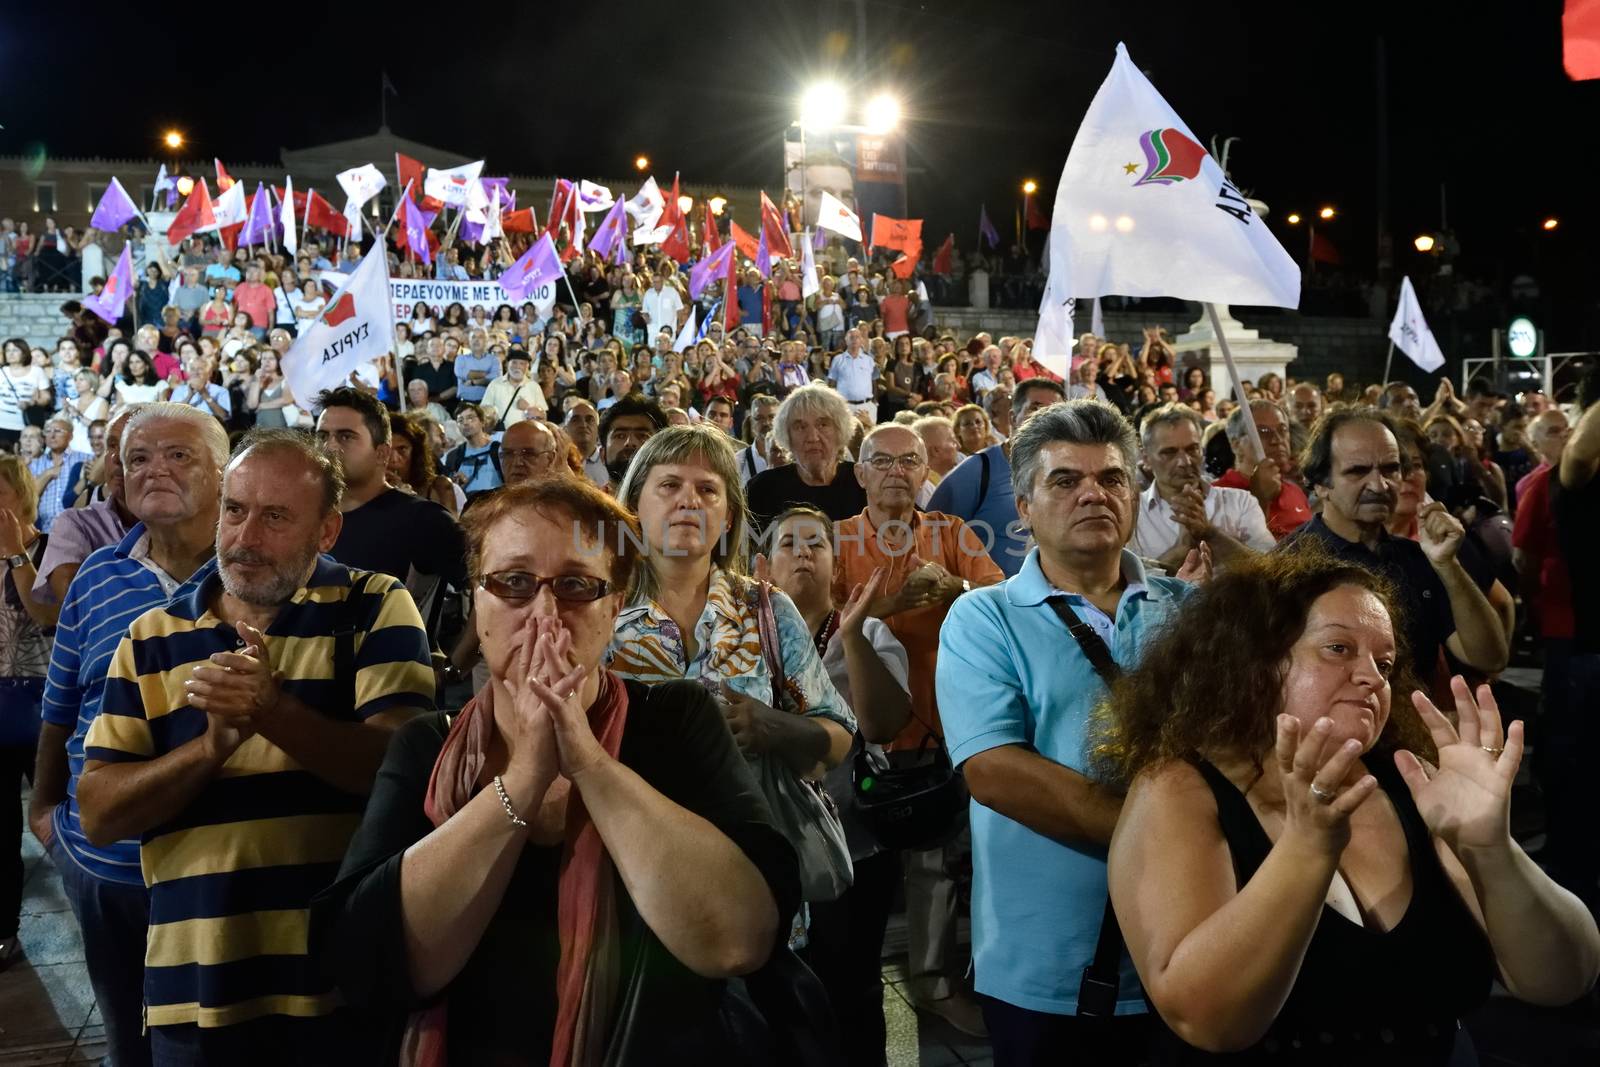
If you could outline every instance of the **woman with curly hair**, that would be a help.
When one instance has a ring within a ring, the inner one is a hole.
[[[393,485],[440,504],[453,515],[458,515],[466,495],[448,478],[437,473],[436,463],[426,419],[421,414],[389,412],[388,416],[392,435],[388,464],[388,481]]]
[[[1541,1005],[1564,1005],[1587,992],[1600,969],[1600,933],[1582,902],[1547,878],[1508,832],[1511,788],[1523,751],[1523,724],[1504,729],[1491,691],[1454,678],[1455,723],[1414,688],[1392,588],[1364,568],[1303,548],[1245,560],[1205,586],[1112,694],[1101,753],[1130,788],[1108,853],[1110,894],[1129,950],[1151,1003],[1181,1044],[1171,1062],[1207,1062],[1217,1053],[1238,1062],[1441,1065],[1475,1061],[1458,1020],[1486,998],[1496,978],[1518,998]]]

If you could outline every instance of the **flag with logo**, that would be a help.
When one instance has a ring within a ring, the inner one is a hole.
[[[764,226],[759,236],[757,252],[753,260],[756,269],[763,278],[771,278],[771,256],[767,238],[767,232]]]
[[[483,194],[479,181],[484,164],[481,160],[453,168],[441,169],[427,168],[423,184],[424,193],[446,205],[462,209],[478,203]]]
[[[1389,341],[1424,371],[1433,371],[1444,365],[1445,358],[1431,330],[1426,323],[1421,306],[1409,277],[1402,278],[1396,312],[1388,332]]]
[[[814,294],[820,292],[820,283],[816,266],[813,242],[808,239],[803,239],[802,246],[801,279],[803,297],[809,297]]]
[[[532,207],[506,212],[502,215],[502,228],[505,232],[532,233],[538,232],[538,226]]]
[[[343,215],[334,209],[330,203],[313,189],[307,193],[305,212],[305,222],[308,227],[316,227],[338,236],[349,236],[349,224]]]
[[[297,254],[298,240],[296,224],[295,205],[291,176],[286,176],[285,188],[280,200],[280,220],[283,230],[284,247],[292,257]]]
[[[1061,175],[1049,235],[1049,282],[1057,284],[1059,296],[1166,296],[1212,303],[1297,307],[1300,293],[1300,269],[1237,189],[1119,44],[1111,71],[1094,98],[1078,130]]]
[[[787,223],[784,215],[770,199],[763,189],[760,193],[760,207],[762,230],[766,237],[768,246],[772,253],[782,257],[791,257],[793,253],[788,234]]]
[[[348,198],[358,206],[363,206],[388,185],[385,178],[375,165],[369,163],[337,173],[336,179]]]
[[[655,228],[665,208],[665,200],[654,178],[649,176],[642,184],[638,193],[626,202],[626,211],[634,219],[637,229]]]
[[[115,232],[131,220],[139,216],[139,211],[116,177],[112,177],[102,196],[89,224],[93,228],[106,232]]]
[[[192,234],[214,230],[217,226],[213,206],[205,179],[201,177],[194,185],[189,195],[169,226],[166,240],[175,247]]]
[[[411,188],[408,184],[406,192],[402,197],[399,213],[399,220],[406,248],[425,263],[431,263],[431,246],[429,241],[428,229],[432,221],[417,204],[410,194]]]
[[[687,221],[680,203],[679,178],[675,173],[673,188],[658,225],[658,229],[666,229],[666,236],[659,242],[661,252],[674,260],[681,265],[687,262],[690,256]]]
[[[550,234],[546,232],[510,267],[500,275],[499,282],[509,298],[519,301],[528,299],[533,290],[546,283],[560,280],[563,273],[559,255]]]
[[[822,191],[819,207],[818,226],[860,243],[863,239],[860,217],[843,203],[827,191]]]
[[[625,245],[627,224],[624,201],[615,201],[607,214],[598,227],[596,233],[589,242],[589,248],[603,260],[612,255],[614,248],[620,244]]]
[[[725,274],[736,247],[731,241],[724,244],[713,253],[695,263],[690,271],[688,291],[691,300],[697,300],[708,285]]]
[[[390,295],[386,251],[376,245],[360,262],[309,327],[303,328],[282,361],[283,372],[297,403],[308,410],[322,391],[348,384],[350,376],[372,360],[393,351],[393,306]]]
[[[910,279],[914,272],[922,251],[922,244],[919,237],[902,250],[902,254],[891,264],[891,272],[901,279]]]
[[[901,220],[875,213],[872,217],[872,230],[868,250],[879,246],[908,251],[914,243],[919,247],[921,242],[922,219]]]
[[[114,270],[106,280],[99,294],[85,298],[82,305],[112,326],[121,319],[128,300],[134,293],[134,278],[131,254],[131,243],[126,242]]]
[[[213,213],[218,228],[226,229],[246,222],[248,206],[246,201],[244,187],[239,182],[234,182],[213,201]]]
[[[501,200],[501,188],[494,185],[491,189],[491,200],[486,223],[483,231],[482,238],[485,243],[495,239],[504,237]]]
[[[586,213],[611,210],[614,202],[613,195],[610,189],[583,178],[577,185],[577,194],[580,210]]]

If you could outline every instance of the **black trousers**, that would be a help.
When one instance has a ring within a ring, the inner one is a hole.
[[[22,777],[32,783],[36,746],[32,745],[0,745],[0,802],[7,810],[0,813],[0,941],[13,936],[19,932],[24,870],[21,854],[22,837],[25,821],[19,795],[10,791],[18,788]]]
[[[1033,1011],[986,996],[982,997],[983,1016],[989,1031],[995,1067],[1058,1067],[1063,1064],[1082,1064],[1097,1067],[1136,1067],[1149,1061],[1153,1022],[1149,1015],[1118,1016],[1108,1021]]]
[[[883,1067],[886,1055],[886,1029],[884,1016],[881,955],[887,922],[901,874],[899,854],[882,852],[854,864],[854,884],[836,901],[810,905],[809,944],[801,954],[827,990],[835,1015],[848,1067]]]

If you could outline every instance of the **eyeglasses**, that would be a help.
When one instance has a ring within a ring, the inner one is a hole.
[[[520,603],[533,599],[548,584],[555,599],[569,603],[586,603],[598,600],[610,591],[610,584],[606,580],[587,575],[563,575],[544,577],[520,571],[504,571],[482,574],[478,583],[480,587],[506,602]]]
[[[525,448],[517,449],[511,449],[501,448],[501,456],[503,460],[527,460],[532,461],[545,456],[555,456],[557,453],[555,449],[541,450]]]
[[[924,460],[916,454],[907,454],[898,456],[875,455],[864,461],[874,470],[880,472],[887,472],[896,467],[909,471],[913,471],[923,466]]]

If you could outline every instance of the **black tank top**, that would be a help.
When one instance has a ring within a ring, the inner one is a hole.
[[[1325,905],[1288,999],[1263,1040],[1239,1054],[1213,1055],[1183,1045],[1168,1062],[1321,1065],[1443,1065],[1451,1063],[1460,1018],[1487,998],[1496,971],[1490,944],[1442,870],[1431,837],[1402,779],[1386,756],[1367,764],[1398,816],[1408,846],[1413,894],[1402,919],[1388,932],[1360,926]],[[1210,763],[1193,761],[1214,794],[1220,826],[1230,850],[1238,886],[1242,888],[1264,861],[1273,844],[1242,793]]]

